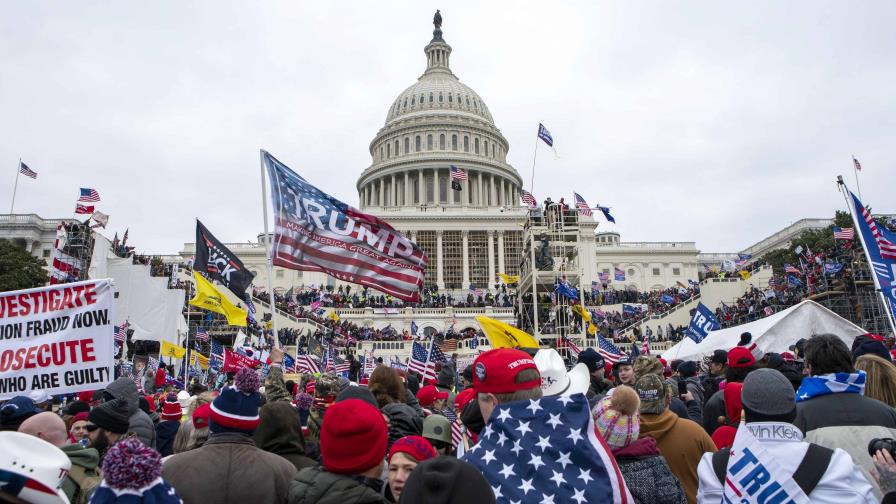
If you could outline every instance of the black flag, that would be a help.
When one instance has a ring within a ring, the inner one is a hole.
[[[461,191],[462,187],[459,181],[455,179],[451,179],[451,186],[453,190],[457,191]]]
[[[197,219],[196,236],[196,250],[194,262],[194,269],[206,273],[210,279],[217,280],[233,292],[241,299],[254,277],[254,273],[248,271],[240,259],[211,234],[205,226]]]

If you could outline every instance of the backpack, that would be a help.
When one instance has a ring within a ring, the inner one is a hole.
[[[833,455],[834,451],[828,448],[809,442],[809,447],[803,459],[794,472],[792,479],[808,497],[820,481],[827,469]],[[724,486],[730,452],[730,448],[725,448],[712,455],[712,467],[720,483]]]
[[[87,504],[95,488],[99,486],[102,480],[102,476],[95,470],[87,471],[84,467],[73,464],[67,476],[76,484],[76,489],[71,502],[73,504]]]

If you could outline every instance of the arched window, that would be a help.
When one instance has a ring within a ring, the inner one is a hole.
[[[442,103],[443,101],[443,95],[440,91],[439,98],[439,103]]]
[[[380,159],[384,159],[384,150],[382,146],[381,145],[380,154]]]
[[[406,108],[407,108],[408,104],[407,106],[407,98],[405,98],[403,103],[403,107]]]
[[[416,98],[417,97],[413,96],[412,95],[411,106],[414,106],[416,103]]]
[[[448,101],[449,103],[453,103],[453,97],[452,93],[449,93],[448,96]]]
[[[469,137],[465,135],[463,139],[463,142],[464,152],[469,152]]]
[[[404,142],[404,153],[407,154],[410,152],[410,142],[409,137],[405,137]]]
[[[496,156],[495,146],[493,143],[491,149],[491,154],[492,158],[495,158]]]
[[[475,138],[474,141],[474,152],[475,154],[479,154],[479,138]]]
[[[432,91],[429,95],[429,103],[433,103],[434,99]]]
[[[485,140],[484,143],[484,155],[487,156],[488,156],[489,150],[489,145],[487,140]]]
[[[394,142],[394,152],[397,157],[399,153],[399,141],[396,139]]]
[[[421,149],[421,138],[418,134],[415,138],[415,152],[419,152]]]
[[[388,143],[386,145],[386,154],[387,158],[390,157],[391,157],[391,145],[392,144]]]
[[[458,138],[456,134],[453,134],[452,137],[452,149],[453,151],[457,151],[458,149]]]
[[[425,96],[422,92],[421,94],[420,101],[421,107],[424,104],[425,100]]]
[[[466,106],[469,107],[470,107],[470,101],[469,97],[465,97],[466,99]]]
[[[441,150],[445,150],[446,148],[446,139],[444,134],[440,134],[439,139],[439,149]]]
[[[433,150],[433,137],[430,133],[428,136],[427,134],[427,150]]]

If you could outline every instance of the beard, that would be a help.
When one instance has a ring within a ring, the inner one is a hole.
[[[97,432],[95,440],[91,440],[91,446],[96,449],[102,454],[108,449],[110,445],[110,441],[107,432],[100,428]]]

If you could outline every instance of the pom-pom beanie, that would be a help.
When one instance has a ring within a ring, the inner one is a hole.
[[[260,422],[258,411],[263,399],[258,391],[261,382],[256,372],[248,368],[243,368],[237,372],[234,378],[234,385],[224,388],[221,393],[211,404],[209,420],[210,433],[235,432],[252,435]]]

